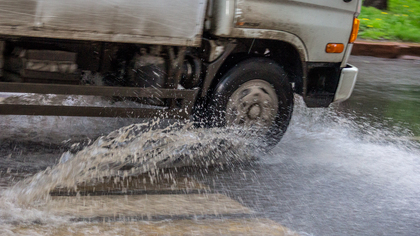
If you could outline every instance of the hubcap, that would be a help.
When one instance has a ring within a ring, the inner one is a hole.
[[[226,112],[226,119],[227,125],[239,125],[249,127],[268,128],[272,125],[278,111],[278,99],[275,90],[271,84],[263,80],[251,80],[240,86],[232,95],[229,99]]]
[[[251,106],[249,111],[248,113],[248,117],[253,120],[257,119],[260,115],[261,113],[261,109],[259,105],[260,104],[256,104]]]

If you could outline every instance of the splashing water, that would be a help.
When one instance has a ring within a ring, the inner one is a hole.
[[[244,137],[242,129],[195,129],[191,124],[175,125],[164,128],[157,128],[159,120],[151,123],[129,125],[100,138],[88,146],[78,151],[64,153],[57,165],[20,182],[0,194],[0,225],[44,223],[49,225],[68,224],[71,216],[55,216],[43,208],[50,200],[50,191],[57,187],[75,189],[78,184],[97,180],[107,176],[119,176],[124,177],[157,170],[161,168],[194,165],[208,166],[247,160],[251,159],[258,154],[259,148],[252,138]],[[275,158],[265,156],[262,161],[269,165],[289,157],[305,163],[311,162],[342,165],[354,172],[359,171],[363,168],[365,172],[398,177],[400,172],[406,171],[412,163],[418,160],[420,147],[418,143],[403,139],[393,130],[387,129],[379,124],[377,126],[336,107],[325,109],[307,109],[299,98],[295,103],[296,109],[291,124],[283,140],[273,151]],[[411,157],[413,161],[401,167],[401,171],[395,174],[383,171],[384,167],[394,171],[396,165]],[[398,157],[388,158],[388,152]]]
[[[0,207],[0,220],[7,218],[6,208],[10,208],[12,204],[20,209],[27,209],[44,205],[50,198],[50,191],[58,187],[76,190],[78,184],[110,176],[119,176],[126,177],[130,175],[137,175],[163,168],[172,167],[178,167],[190,165],[199,166],[207,166],[230,163],[252,159],[258,147],[250,138],[243,134],[243,129],[230,128],[198,129],[192,127],[190,123],[183,125],[172,125],[165,128],[157,129],[153,128],[160,125],[158,120],[151,123],[135,124],[124,127],[112,132],[106,136],[99,137],[95,142],[74,154],[67,152],[63,154],[58,164],[18,183],[1,194],[0,203],[4,205]],[[120,170],[124,167],[129,170]],[[37,212],[34,217],[37,218]]]

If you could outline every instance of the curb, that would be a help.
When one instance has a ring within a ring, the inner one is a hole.
[[[416,43],[411,43],[389,42],[368,41],[362,40],[356,40],[353,47],[351,55],[366,56],[370,56],[386,58],[397,58],[416,59],[420,59],[420,44]]]

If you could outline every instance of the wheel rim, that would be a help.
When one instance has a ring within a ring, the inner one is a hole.
[[[248,127],[253,127],[266,130],[273,124],[278,111],[278,98],[275,90],[271,84],[263,80],[251,80],[241,85],[231,96],[228,101],[226,113],[226,124],[229,126],[236,125]]]

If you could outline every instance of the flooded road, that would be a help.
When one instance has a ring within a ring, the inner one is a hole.
[[[31,205],[27,208],[10,206],[8,202],[0,203],[0,234],[8,235],[19,234],[73,234],[86,235],[106,233],[110,235],[120,234],[181,235],[293,235],[293,231],[301,235],[418,235],[420,228],[420,143],[420,109],[420,61],[382,59],[367,57],[352,57],[350,63],[360,68],[359,78],[353,95],[349,101],[323,109],[307,109],[301,100],[297,97],[294,115],[286,135],[273,151],[253,161],[237,162],[228,165],[208,168],[181,168],[137,175],[132,178],[121,176],[79,186],[79,195],[72,189],[66,189],[64,174],[53,180],[60,184],[51,187],[53,191],[47,204]],[[29,125],[13,121],[13,117],[8,117],[7,122],[1,121],[3,131],[0,152],[0,191],[5,192],[16,182],[57,164],[63,152],[67,151],[73,141],[91,139],[132,121],[113,121],[110,125],[90,120],[60,118],[18,118],[22,121],[33,119],[33,138],[20,142],[15,139],[4,139],[6,134],[11,133],[18,137],[31,129]],[[204,159],[210,155],[217,156],[219,150],[193,146],[191,140],[213,142],[220,133],[206,133],[195,136],[196,132],[179,131],[170,133],[189,142],[175,142],[174,149],[179,151],[179,147],[193,147],[211,152],[188,152],[195,158]],[[233,136],[228,140],[235,140],[227,151],[241,150],[232,152],[221,152],[220,156],[241,159],[246,155],[247,147]],[[116,163],[102,160],[99,164],[90,158],[83,166],[87,171],[76,174],[77,178],[93,176],[98,167]],[[127,143],[112,142],[125,147],[146,145],[140,140]],[[67,137],[64,132],[69,126],[69,120],[74,128]]]

